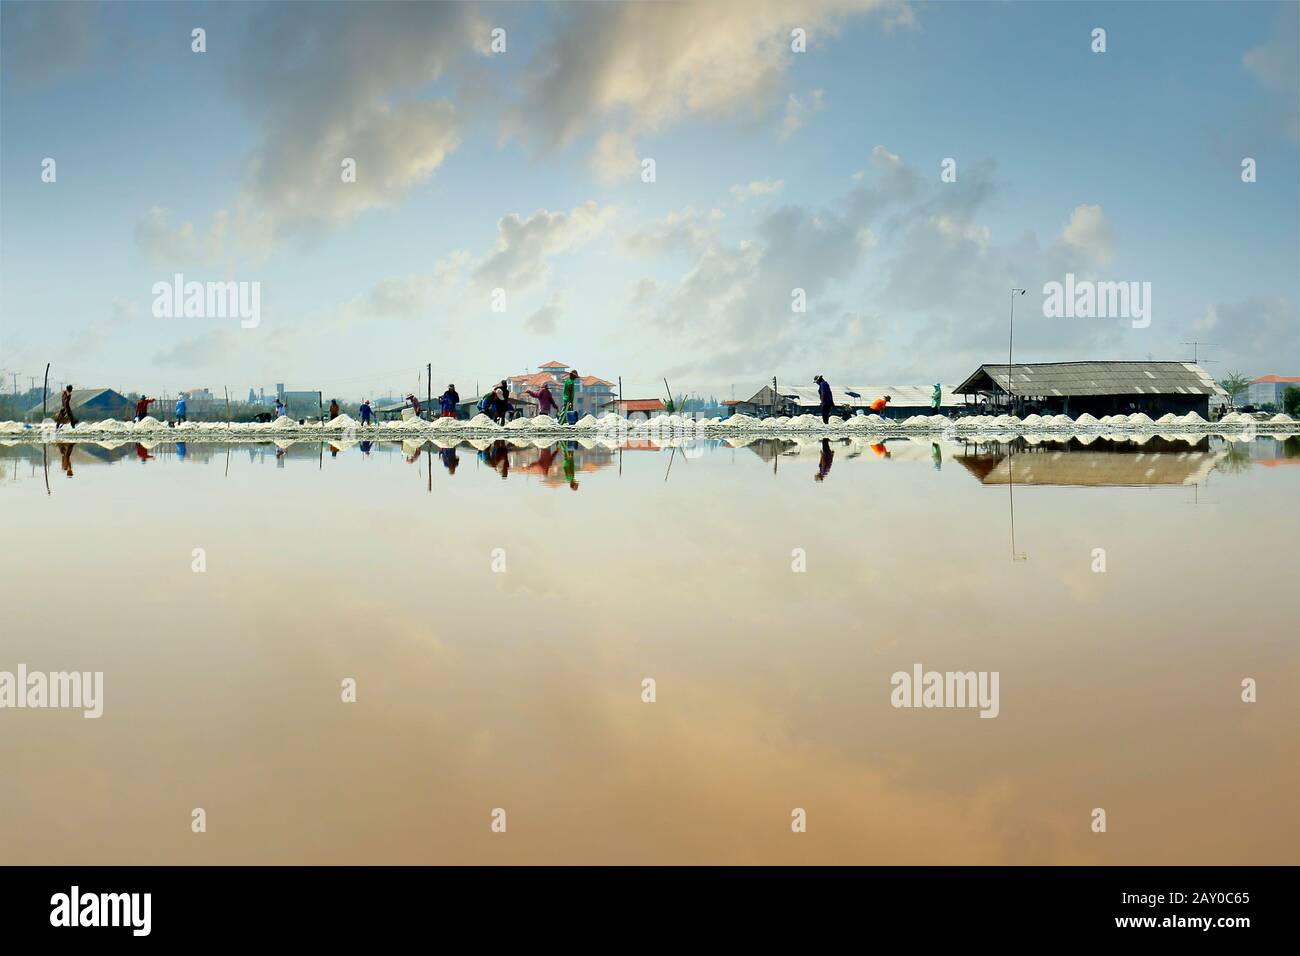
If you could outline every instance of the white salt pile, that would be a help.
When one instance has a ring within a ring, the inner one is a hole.
[[[1155,421],[1158,423],[1163,424],[1174,422],[1178,420],[1178,417],[1171,412],[1168,412]]]
[[[164,424],[151,416],[146,416],[134,425],[137,430],[142,430],[165,428]]]
[[[1043,417],[1036,413],[1032,413],[1023,419],[1022,424],[1028,427],[1036,427],[1043,423]]]
[[[1236,412],[1232,412],[1220,418],[1219,424],[1234,424],[1243,420],[1243,416]]]
[[[328,424],[328,427],[345,429],[356,428],[358,424],[356,421],[346,414],[342,414],[332,419]]]
[[[1154,421],[1144,413],[1139,412],[1128,416],[1128,422],[1133,425],[1144,427],[1154,424]]]
[[[1188,424],[1205,424],[1207,421],[1194,411],[1190,411],[1180,419],[1180,420]]]
[[[593,415],[587,414],[576,423],[578,427],[589,427],[597,424],[597,420]]]
[[[1292,420],[1288,415],[1281,413],[1274,415],[1270,420],[1270,422],[1279,423],[1290,423]]]
[[[1099,420],[1087,412],[1075,419],[1075,424],[1081,426],[1090,427],[1099,424]]]
[[[468,427],[482,428],[483,427],[489,427],[495,424],[491,418],[484,414],[480,413],[472,418],[466,423]]]
[[[284,429],[291,428],[296,426],[296,422],[286,416],[281,415],[270,423],[269,427],[276,429]]]

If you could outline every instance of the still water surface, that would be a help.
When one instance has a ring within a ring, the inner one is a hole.
[[[104,717],[90,721],[71,711],[0,710],[0,858],[9,863],[1207,863],[1300,863],[1300,675],[1295,594],[1300,568],[1300,449],[1295,438],[1230,445],[1217,438],[1192,442],[980,445],[942,442],[701,444],[670,451],[642,441],[619,449],[314,445],[0,447],[0,669],[104,671]],[[923,668],[1000,672],[1000,713],[892,708],[890,676]],[[340,702],[341,681],[357,680],[357,703]],[[194,807],[207,811],[207,833],[190,832]],[[792,809],[807,811],[807,833],[791,833]],[[507,810],[507,833],[490,831],[493,809]],[[1258,702],[1242,703],[1241,681],[1257,681]],[[1107,811],[1107,833],[1090,831],[1096,807]],[[656,703],[642,702],[643,679],[656,680]],[[207,572],[191,570],[201,547]]]

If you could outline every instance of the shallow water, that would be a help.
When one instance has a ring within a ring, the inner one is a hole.
[[[1230,444],[1211,437],[1194,442],[990,444],[760,440],[741,448],[699,440],[684,448],[475,447],[270,445],[0,447],[1,669],[104,671],[104,716],[93,721],[71,710],[0,710],[0,858],[10,863],[638,862],[643,863],[1299,863],[1300,661],[1295,630],[1300,452],[1296,439]],[[891,707],[891,674],[928,669],[999,672],[1000,712]],[[207,833],[190,832],[194,807],[207,811]],[[792,809],[807,811],[807,833],[791,833]],[[357,703],[341,702],[340,683],[356,679]],[[1241,701],[1243,679],[1257,681],[1258,702]],[[1106,809],[1107,832],[1091,831],[1093,808]],[[507,832],[491,832],[493,809],[506,809]],[[656,702],[642,702],[643,679],[656,680]]]

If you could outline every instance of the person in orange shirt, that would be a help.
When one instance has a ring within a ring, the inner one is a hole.
[[[878,398],[871,403],[869,407],[873,412],[878,414],[883,413],[888,403],[891,399],[891,396],[885,395],[884,397]]]

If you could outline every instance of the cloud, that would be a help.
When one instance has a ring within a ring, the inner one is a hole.
[[[811,115],[824,109],[824,91],[820,89],[810,90],[805,98],[801,98],[792,93],[788,95],[785,111],[779,134],[779,138],[783,141],[790,139],[797,131],[801,129]]]
[[[261,258],[270,247],[270,236],[265,233],[266,220],[252,222],[241,212],[232,215],[226,211],[218,211],[207,228],[200,233],[190,220],[173,224],[169,210],[155,205],[135,224],[134,240],[138,249],[150,264],[162,268],[212,268],[228,264],[238,255]]]
[[[524,326],[526,330],[535,334],[553,334],[557,326],[557,322],[562,310],[562,300],[560,294],[556,293],[546,305],[536,310],[525,319]]]
[[[699,254],[717,234],[717,227],[723,216],[722,211],[715,208],[704,214],[697,213],[693,207],[688,207],[678,212],[672,212],[643,229],[623,237],[619,242],[619,248],[624,254],[634,257],[656,257],[681,253]]]
[[[632,175],[637,137],[694,116],[720,117],[740,112],[763,115],[779,95],[784,74],[793,61],[789,31],[800,26],[814,38],[833,35],[847,18],[873,9],[905,18],[905,4],[892,0],[713,0],[701,3],[621,3],[577,6],[542,45],[526,69],[520,87],[524,92],[509,110],[503,126],[506,137],[519,139],[538,156],[562,150],[589,133],[598,136],[592,159],[601,176]]]
[[[5,3],[0,9],[0,59],[6,76],[21,88],[26,90],[44,88],[74,75],[88,62],[93,49],[98,5],[87,3],[34,3]]]
[[[474,268],[473,277],[481,288],[501,287],[513,292],[539,284],[549,276],[549,258],[566,250],[589,242],[603,231],[615,214],[615,207],[599,205],[590,200],[568,213],[539,209],[525,219],[513,212],[498,221],[498,239],[496,249]]]
[[[1058,239],[1063,246],[1082,260],[1079,268],[1073,271],[1082,272],[1088,267],[1095,265],[1108,265],[1114,257],[1114,234],[1099,205],[1080,205],[1073,210],[1069,221]]]
[[[1300,367],[1300,310],[1296,302],[1280,297],[1257,297],[1237,301],[1208,304],[1202,315],[1192,324],[1191,335],[1219,343],[1212,356],[1217,360],[1216,372],[1243,371],[1254,376],[1266,374],[1295,374],[1295,369]]]
[[[736,201],[742,203],[751,198],[774,195],[780,192],[784,185],[784,180],[765,179],[753,181],[747,184],[739,184],[731,186],[731,192]]]
[[[1296,82],[1300,74],[1300,6],[1292,2],[1279,5],[1279,11],[1267,40],[1262,44],[1247,51],[1242,60],[1243,68],[1274,97],[1274,122],[1289,140],[1300,141],[1300,83]]]

